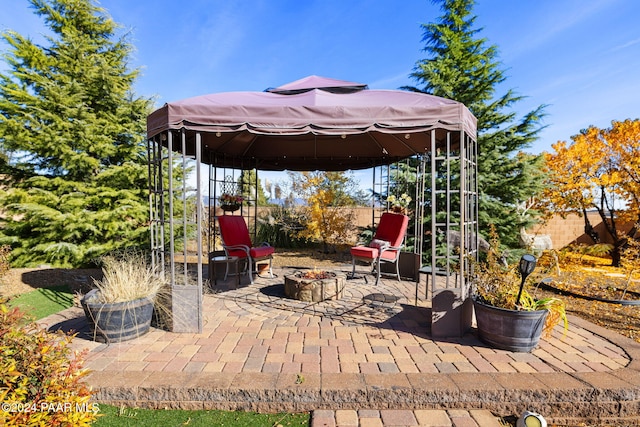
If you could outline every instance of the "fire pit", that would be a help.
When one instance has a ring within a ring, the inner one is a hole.
[[[333,300],[342,298],[346,277],[344,274],[324,271],[312,270],[307,272],[298,271],[293,274],[284,276],[284,290],[287,297],[298,300],[310,302],[319,302],[327,300]]]

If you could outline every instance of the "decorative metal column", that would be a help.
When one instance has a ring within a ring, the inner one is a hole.
[[[152,264],[159,269],[169,279],[171,291],[167,301],[160,301],[166,306],[170,318],[164,319],[170,329],[175,332],[185,332],[200,333],[202,329],[203,262],[201,249],[202,245],[203,216],[202,197],[200,186],[201,174],[201,145],[200,134],[196,134],[193,143],[195,147],[193,156],[189,156],[185,132],[168,131],[148,140],[150,227]],[[195,189],[188,187],[188,170],[195,160],[195,173],[198,184]],[[176,136],[180,137],[176,145]]]
[[[470,257],[477,256],[478,241],[477,202],[478,195],[476,174],[477,168],[476,158],[477,154],[476,141],[464,133],[447,132],[444,142],[436,145],[436,132],[432,130],[431,165],[431,197],[430,264],[429,273],[431,281],[432,303],[432,336],[437,337],[461,336],[470,328],[472,320],[471,285],[469,278]]]

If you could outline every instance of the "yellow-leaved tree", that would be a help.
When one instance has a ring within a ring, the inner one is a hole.
[[[290,173],[293,192],[305,202],[301,209],[306,220],[303,228],[299,233],[299,237],[321,242],[324,252],[328,252],[332,246],[343,244],[350,244],[355,228],[354,210],[347,208],[356,204],[357,196],[354,192],[357,186],[353,178],[341,172],[314,171],[316,172],[304,172]]]
[[[576,213],[584,217],[585,233],[598,243],[601,239],[586,215],[587,211],[596,209],[613,244],[612,255],[612,265],[619,267],[621,252],[628,240],[637,236],[640,219],[640,120],[636,120],[612,121],[612,126],[604,130],[592,126],[571,137],[571,144],[561,141],[553,145],[554,153],[546,153],[546,164],[549,173],[547,188],[541,200],[547,211],[561,214]],[[636,224],[625,234],[620,229],[620,225],[632,220]]]

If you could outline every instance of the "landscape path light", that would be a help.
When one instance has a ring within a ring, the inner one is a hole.
[[[518,295],[516,301],[516,309],[518,309],[520,305],[520,300],[526,278],[532,273],[536,266],[536,259],[533,255],[527,254],[521,257],[519,264],[519,270],[522,278],[520,287]]]
[[[538,413],[529,411],[525,411],[517,421],[516,427],[547,427],[547,423],[545,419]]]

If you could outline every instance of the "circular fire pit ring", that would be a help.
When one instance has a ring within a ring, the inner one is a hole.
[[[319,302],[329,300],[336,300],[342,298],[346,281],[346,275],[342,273],[323,271],[312,270],[308,271],[297,271],[292,274],[284,276],[284,291],[286,296],[293,299],[309,302]]]

